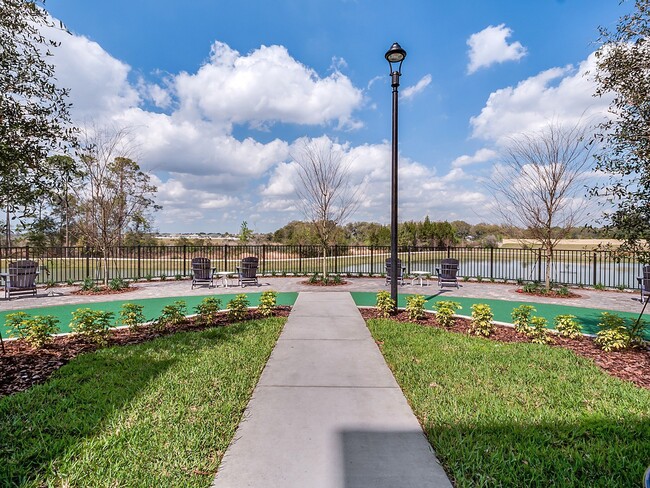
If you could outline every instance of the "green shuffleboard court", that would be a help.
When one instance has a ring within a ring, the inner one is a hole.
[[[549,322],[549,328],[552,328],[554,318],[559,315],[570,314],[576,316],[582,326],[584,334],[596,334],[602,313],[607,312],[621,316],[629,320],[634,320],[638,319],[638,314],[633,313],[551,304],[534,303],[530,302],[489,299],[425,295],[426,302],[424,307],[428,310],[434,310],[434,304],[439,301],[453,301],[459,303],[462,308],[457,314],[469,317],[471,316],[471,306],[479,303],[489,305],[494,313],[494,321],[512,323],[511,313],[514,308],[525,304],[534,306],[536,310],[533,315],[543,317]],[[351,292],[352,296],[358,306],[376,306],[376,294],[369,292]],[[398,295],[398,307],[406,307],[406,295]],[[650,325],[646,325],[643,336],[650,341]]]
[[[197,305],[207,296],[213,296],[221,300],[222,308],[226,308],[228,302],[238,294],[220,294],[218,295],[190,296],[183,296],[111,301],[53,306],[0,312],[0,333],[4,338],[9,337],[5,322],[6,315],[20,311],[24,312],[31,316],[37,316],[52,315],[58,319],[61,332],[70,332],[69,323],[72,318],[72,313],[78,309],[85,308],[113,312],[116,325],[119,318],[119,313],[123,304],[127,303],[140,304],[144,306],[143,312],[148,322],[159,317],[163,307],[179,300],[183,300],[186,304],[188,313],[193,314]],[[282,292],[277,295],[277,304],[291,306],[295,303],[298,293],[292,292]],[[252,307],[257,307],[261,293],[246,293]]]

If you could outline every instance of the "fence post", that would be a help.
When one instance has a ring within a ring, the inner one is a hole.
[[[29,260],[30,258],[29,245],[25,246],[25,257],[26,255],[25,259]]]
[[[593,254],[593,268],[592,270],[593,284],[594,288],[597,284],[597,254],[595,251]]]
[[[450,258],[450,249],[451,249],[449,245],[447,247],[447,258]]]
[[[86,257],[85,263],[86,267],[85,278],[88,278],[90,275],[90,262],[89,249],[87,246],[85,247]]]
[[[542,281],[541,277],[542,261],[542,251],[540,247],[538,250],[538,277],[537,281],[540,282]]]
[[[490,249],[490,279],[494,279],[493,267],[494,263],[494,249],[492,246]]]
[[[334,273],[337,274],[338,272],[338,244],[335,244],[334,249]]]
[[[407,247],[407,274],[410,274],[411,272],[411,248],[410,243]]]
[[[263,244],[262,247],[262,274],[265,274],[266,272],[266,244]]]
[[[139,280],[141,277],[141,246],[142,245],[138,244],[137,251],[137,279]]]

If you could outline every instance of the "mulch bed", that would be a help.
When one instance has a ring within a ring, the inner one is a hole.
[[[135,286],[131,286],[124,288],[114,290],[104,286],[100,286],[98,289],[92,290],[77,290],[70,293],[76,295],[82,295],[86,296],[93,295],[111,295],[127,293],[138,290],[139,288]]]
[[[581,298],[582,296],[578,294],[571,292],[566,293],[562,294],[554,290],[551,290],[547,292],[527,292],[522,289],[517,289],[516,292],[517,293],[525,295],[542,297],[553,298]]]
[[[40,349],[35,349],[21,340],[4,341],[5,353],[0,348],[0,397],[25,390],[36,384],[43,383],[59,368],[80,354],[97,350],[100,347],[74,334],[55,337],[53,341]],[[198,324],[192,319],[188,319],[185,323],[167,327],[163,332],[156,332],[145,326],[136,331],[131,331],[125,328],[111,330],[108,340],[108,346],[117,346],[142,343],[159,337],[173,334],[182,331],[196,331],[228,325],[229,321],[225,313],[221,313],[215,321],[209,325]],[[278,306],[273,316],[285,317],[289,315],[290,307],[284,306]],[[256,319],[262,317],[255,311],[249,311],[249,318]]]
[[[328,287],[346,285],[347,281],[343,280],[337,283],[329,281],[330,282],[325,283],[321,281],[311,282],[307,280],[308,281],[302,281],[300,284],[312,286]]]
[[[553,347],[562,347],[570,350],[583,357],[593,360],[595,364],[612,376],[631,382],[640,387],[650,389],[650,350],[646,348],[637,348],[623,351],[611,352],[606,352],[596,346],[592,338],[584,336],[574,339],[566,338],[552,333],[553,344],[548,344]],[[514,328],[495,324],[495,329],[489,339],[506,343],[517,342],[530,342],[530,339],[523,334],[518,333]],[[447,330],[459,333],[469,334],[470,320],[456,317],[455,325]],[[416,322],[425,326],[442,328],[438,323],[434,314],[427,313],[425,318]],[[369,308],[365,308],[360,310],[364,319],[380,318],[378,310]],[[392,320],[403,322],[412,322],[403,310],[397,316],[390,316]]]

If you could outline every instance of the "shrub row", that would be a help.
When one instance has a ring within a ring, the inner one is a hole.
[[[106,345],[110,329],[114,326],[120,324],[135,332],[147,322],[143,312],[143,305],[125,302],[120,310],[117,324],[113,323],[114,316],[113,312],[80,308],[72,312],[72,319],[69,325],[73,332],[100,346]],[[51,315],[31,316],[24,312],[16,312],[6,315],[5,324],[11,337],[22,339],[32,347],[39,348],[50,342],[53,336],[60,332],[59,320]],[[164,307],[159,317],[149,323],[154,331],[162,331],[171,326],[178,325],[186,320],[187,308],[185,301],[179,300]],[[222,307],[221,299],[211,296],[203,299],[195,309],[196,316],[195,320],[202,325],[208,325],[215,320]],[[240,294],[228,302],[227,307],[228,319],[235,321],[247,319],[250,302],[245,294]],[[261,294],[258,310],[263,317],[270,317],[276,308],[278,292],[266,291]]]
[[[643,343],[642,332],[646,325],[646,321],[627,320],[618,315],[603,311],[595,343],[605,351],[617,351],[637,346]],[[516,331],[526,335],[533,343],[546,344],[551,342],[548,326],[548,322],[545,318],[531,315],[537,310],[531,305],[522,305],[512,310],[511,317]],[[471,319],[469,333],[486,337],[490,336],[494,329],[493,314],[489,304],[474,304],[471,308]],[[568,314],[555,316],[553,326],[560,336],[571,338],[579,337],[582,332],[582,328],[576,316]],[[437,320],[440,325],[447,328],[454,325],[454,314],[463,307],[458,303],[451,301],[439,301],[434,304]],[[406,298],[407,305],[406,310],[410,320],[417,320],[424,317],[425,296],[413,295]],[[389,317],[395,306],[395,302],[391,298],[388,291],[382,291],[377,294],[377,307],[383,317]]]

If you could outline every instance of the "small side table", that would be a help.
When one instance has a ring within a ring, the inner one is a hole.
[[[218,271],[220,272],[215,272],[214,275],[219,279],[220,277],[222,284],[222,286],[227,287],[225,288],[229,287],[228,278],[236,275],[238,274],[234,272],[222,271]]]
[[[428,280],[431,274],[430,272],[426,271],[412,271],[411,273],[413,276],[411,284],[412,286],[415,285],[416,280],[419,280],[419,285],[422,287],[425,279],[427,282],[427,286],[428,284]]]

